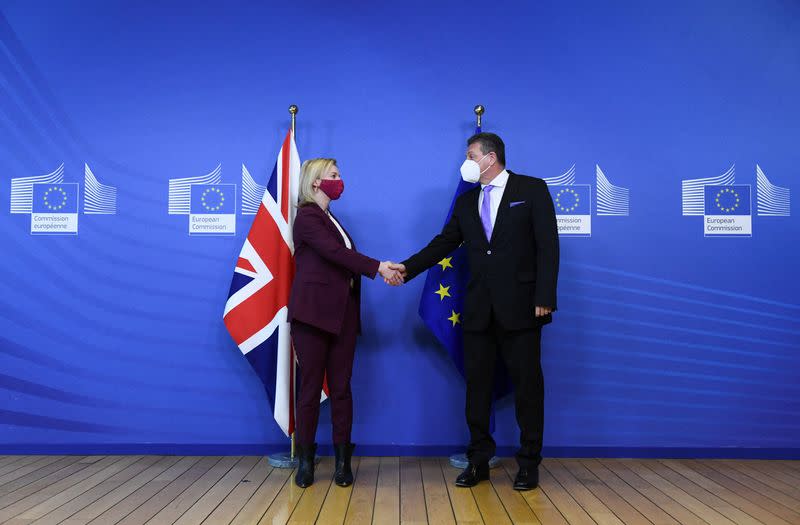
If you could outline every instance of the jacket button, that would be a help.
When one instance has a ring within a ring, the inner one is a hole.
[[[491,255],[492,253],[492,251],[491,250],[487,250],[487,255]]]

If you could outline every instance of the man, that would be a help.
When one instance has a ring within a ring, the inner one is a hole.
[[[466,418],[470,433],[470,441],[467,452],[468,465],[456,480],[456,486],[471,487],[489,478],[489,461],[495,453],[496,444],[489,432],[495,362],[498,354],[503,358],[514,385],[516,418],[520,429],[520,447],[516,457],[519,467],[514,483],[515,490],[529,490],[538,486],[538,466],[541,461],[543,426],[543,379],[540,357],[541,326],[552,321],[551,313],[556,309],[556,289],[559,260],[559,244],[554,206],[545,182],[540,179],[516,174],[505,169],[505,146],[500,137],[491,133],[478,133],[468,139],[467,159],[461,169],[462,177],[469,182],[480,182],[480,186],[462,194],[457,200],[450,220],[439,234],[424,248],[397,267],[409,280],[440,261],[463,242],[468,253],[470,279],[466,286],[463,320],[464,360],[466,380]]]

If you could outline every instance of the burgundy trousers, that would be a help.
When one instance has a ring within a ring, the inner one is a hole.
[[[357,333],[357,304],[354,296],[351,292],[348,299],[341,334],[337,336],[296,320],[291,323],[292,337],[299,364],[300,385],[297,402],[296,421],[297,442],[301,445],[309,445],[315,442],[320,409],[320,397],[325,376],[327,373],[332,424],[332,436],[334,445],[350,443],[352,424],[352,395],[350,386]]]

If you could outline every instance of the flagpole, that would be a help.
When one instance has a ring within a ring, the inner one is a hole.
[[[468,461],[465,453],[458,453],[456,454],[452,454],[449,458],[449,462],[452,467],[463,469],[467,467]],[[476,116],[476,127],[481,130],[482,127],[482,117],[485,112],[485,107],[479,104],[474,107],[473,111]],[[499,464],[499,460],[497,456],[493,456],[489,461],[489,468],[495,468]]]
[[[269,465],[276,468],[283,468],[292,469],[297,467],[298,461],[296,458],[296,450],[295,431],[290,434],[290,453],[287,458],[286,452],[271,454],[268,458]],[[296,401],[296,364],[293,358],[291,363],[292,371],[291,375],[292,402],[295,406],[292,407],[292,412],[295,413]],[[288,109],[291,116],[291,127],[292,139],[295,140],[296,128],[296,116],[299,110],[297,105],[291,104]],[[292,358],[294,353],[293,345],[290,344]],[[314,459],[318,462],[318,457]]]
[[[288,110],[291,116],[291,128],[293,137],[296,141],[296,116],[298,112],[298,106],[294,104],[289,106]],[[290,439],[290,460],[294,465],[295,459],[295,432],[292,432]],[[293,383],[292,386],[293,391],[296,393],[296,386],[295,373],[291,374]],[[293,361],[290,365],[296,369],[296,365]],[[293,398],[293,402],[295,402],[296,395]],[[296,415],[295,407],[292,408]]]

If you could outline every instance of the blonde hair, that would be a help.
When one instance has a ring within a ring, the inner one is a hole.
[[[315,202],[313,183],[322,178],[333,166],[337,166],[337,161],[332,158],[317,158],[304,161],[301,168],[300,182],[298,200],[298,208]]]

